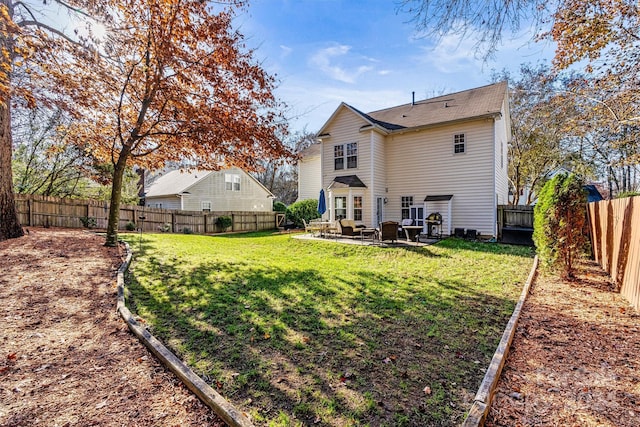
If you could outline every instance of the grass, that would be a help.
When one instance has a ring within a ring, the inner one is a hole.
[[[344,426],[459,425],[469,407],[516,302],[531,265],[532,254],[529,248],[449,239],[436,245],[416,248],[378,247],[295,240],[289,235],[256,233],[230,236],[144,235],[141,245],[136,235],[126,236],[135,252],[128,282],[128,302],[154,333],[225,397],[250,416],[257,425],[280,426],[299,425]]]

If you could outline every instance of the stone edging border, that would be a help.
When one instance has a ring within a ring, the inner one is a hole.
[[[464,427],[474,427],[483,426],[490,408],[496,387],[506,360],[511,343],[513,339],[522,308],[528,294],[531,286],[536,277],[539,260],[537,255],[536,255],[530,272],[522,291],[518,302],[506,327],[501,340],[495,352],[488,369],[474,399],[472,406],[465,420],[462,425]]]
[[[222,419],[231,427],[254,427],[248,417],[233,406],[196,374],[170,351],[145,328],[136,321],[125,304],[124,287],[124,274],[129,267],[132,257],[132,253],[128,244],[124,243],[126,254],[125,259],[117,271],[117,311],[137,338],[167,367],[193,392]]]

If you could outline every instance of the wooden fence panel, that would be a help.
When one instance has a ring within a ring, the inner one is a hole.
[[[589,203],[588,209],[593,251],[596,260],[614,281],[619,288],[622,295],[629,300],[636,310],[640,311],[640,196],[635,197]]]
[[[137,230],[141,228],[143,232],[156,232],[160,231],[177,232],[189,231],[196,234],[218,233],[224,231],[242,232],[247,231],[268,230],[276,228],[276,212],[210,212],[170,210],[130,205],[122,205],[120,209],[119,230],[126,230],[128,223],[134,223]],[[107,226],[109,203],[100,201],[73,199],[64,199],[34,195],[28,195],[16,194],[16,205],[20,222],[24,226],[46,226],[73,228],[82,228],[84,218],[90,218],[95,221],[95,228],[105,230]],[[228,216],[232,218],[233,224],[230,230],[222,230],[215,224],[219,216]]]

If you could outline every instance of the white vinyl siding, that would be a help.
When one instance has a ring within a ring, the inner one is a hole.
[[[147,197],[145,200],[145,205],[148,207],[159,208],[173,210],[180,210],[180,198],[176,196],[165,196],[163,197],[155,197],[151,198]]]
[[[319,197],[320,189],[322,188],[321,177],[321,161],[320,156],[314,156],[310,158],[301,159],[298,163],[298,200],[316,199]]]
[[[363,118],[344,106],[335,116],[326,132],[330,134],[330,138],[323,139],[321,154],[323,166],[322,187],[326,189],[333,181],[336,176],[357,175],[367,188],[343,188],[331,190],[333,199],[330,203],[332,207],[336,197],[346,197],[347,203],[347,217],[352,219],[353,211],[353,195],[362,196],[363,208],[363,217],[361,223],[368,225],[372,225],[373,218],[372,214],[371,175],[372,165],[370,160],[372,156],[371,141],[371,132],[359,132],[360,128],[367,123]],[[344,146],[345,160],[344,169],[335,170],[334,146],[342,144]],[[347,144],[357,144],[357,168],[348,168]],[[383,151],[382,146],[379,151]]]
[[[414,132],[387,137],[386,151],[387,185],[389,190],[388,219],[400,220],[401,210],[401,196],[414,194],[414,204],[422,203],[426,195],[453,195],[452,208],[451,228],[465,228],[476,229],[480,234],[494,235],[494,212],[495,208],[494,173],[493,121],[478,120],[460,125],[443,126],[422,132]],[[453,135],[465,133],[466,152],[463,156],[454,154],[452,147]],[[448,223],[447,212],[441,211],[444,224]],[[426,216],[434,211],[427,206]],[[453,231],[443,229],[443,233],[448,234]]]
[[[496,154],[495,165],[495,191],[497,199],[497,204],[508,204],[508,158],[507,156],[508,144],[511,138],[510,126],[507,119],[509,116],[507,105],[503,105],[502,114],[502,118],[495,121],[494,127],[495,131]]]
[[[232,168],[226,171],[219,171],[212,173],[188,189],[190,194],[183,196],[183,210],[200,211],[203,207],[202,201],[211,201],[213,211],[272,211],[272,201],[267,191],[245,172],[238,168]],[[227,191],[227,182],[225,175],[237,177],[238,191]]]

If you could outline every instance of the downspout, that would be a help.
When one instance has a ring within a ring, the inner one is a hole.
[[[496,122],[495,117],[492,122],[493,125],[492,130],[492,138],[493,142],[492,146],[493,156],[493,185],[494,191],[492,196],[493,200],[492,219],[493,224],[492,228],[493,234],[494,239],[497,239],[497,206],[498,202],[497,197],[498,197],[497,188],[497,178],[496,180],[497,171],[496,162],[497,164],[496,151]]]
[[[370,130],[370,163],[371,167],[370,186],[370,190],[369,194],[370,200],[370,208],[369,212],[371,216],[369,223],[375,225],[374,221],[376,213],[377,199],[376,193],[375,168],[375,155],[374,136],[374,132]]]

